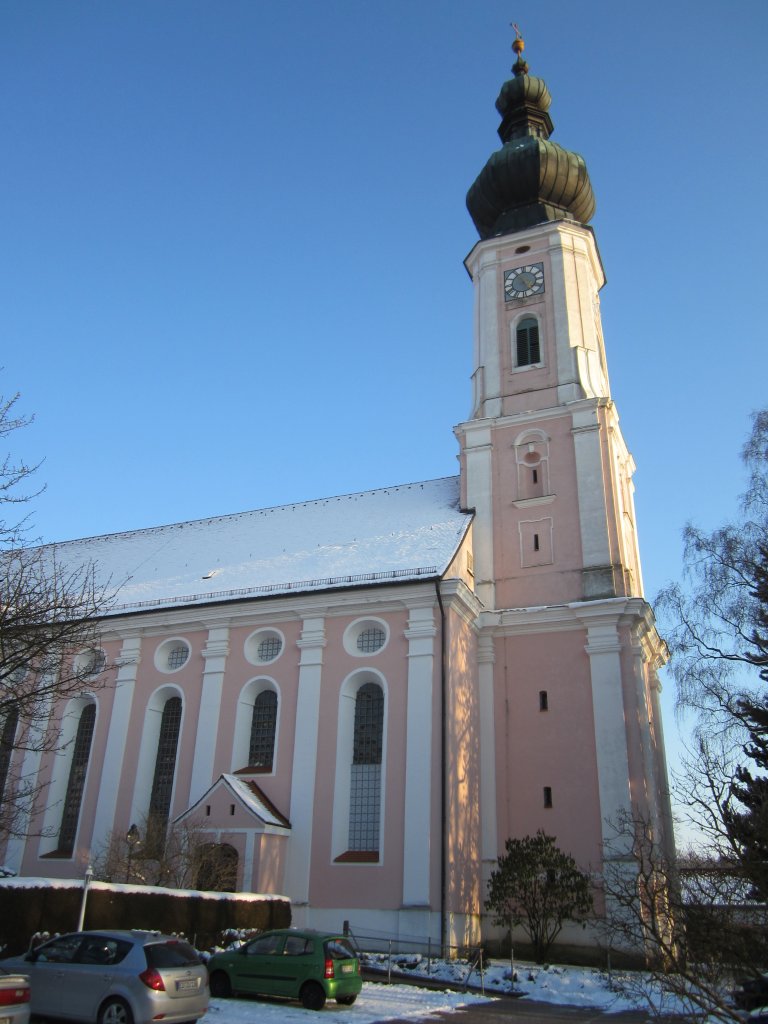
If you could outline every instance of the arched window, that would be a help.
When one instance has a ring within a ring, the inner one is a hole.
[[[516,366],[521,367],[541,362],[540,353],[539,323],[535,317],[525,317],[518,324],[516,330]]]
[[[58,851],[65,854],[73,853],[77,829],[94,729],[96,709],[95,703],[85,705],[80,715],[74,742],[65,798],[58,838]]]
[[[353,754],[351,772],[348,851],[378,851],[380,836],[381,772],[383,741],[384,696],[381,686],[368,681],[359,688],[356,695],[353,734]]]
[[[19,713],[17,708],[12,708],[7,714],[0,733],[0,805],[4,800],[10,765],[14,747],[14,742],[19,720]]]
[[[277,694],[271,690],[264,690],[257,695],[253,706],[248,761],[248,766],[264,772],[271,772],[273,768],[277,714]]]
[[[150,800],[147,827],[147,849],[153,853],[162,851],[164,844],[171,804],[175,771],[182,710],[182,702],[180,697],[171,697],[165,703],[162,713]]]

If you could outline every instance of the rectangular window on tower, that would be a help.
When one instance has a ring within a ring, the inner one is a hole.
[[[553,564],[553,521],[550,516],[542,519],[531,521],[523,521],[519,523],[519,531],[521,562],[521,567],[530,567],[549,564]]]

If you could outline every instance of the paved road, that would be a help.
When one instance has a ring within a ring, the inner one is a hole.
[[[450,1013],[431,1013],[427,1020],[450,1024],[511,1024],[515,1022],[522,1024],[535,1024],[540,1021],[546,1024],[611,1024],[644,1024],[649,1018],[645,1011],[629,1011],[607,1014],[595,1009],[587,1009],[548,1004],[524,999],[511,999],[499,998],[491,1002],[474,1004]],[[388,1024],[413,1024],[407,1021],[390,1019]]]

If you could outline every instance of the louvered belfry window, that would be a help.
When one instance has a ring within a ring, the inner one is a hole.
[[[533,317],[526,317],[517,325],[516,334],[517,366],[523,366],[540,363],[540,346],[538,321]]]
[[[81,712],[72,753],[72,758],[59,833],[58,848],[59,853],[71,854],[74,847],[93,735],[96,709],[95,704],[88,704]]]
[[[358,689],[355,705],[353,756],[351,772],[349,830],[348,850],[353,851],[378,851],[379,844],[384,698],[382,688],[376,683],[366,683]]]
[[[277,696],[275,692],[270,690],[265,690],[258,695],[254,703],[250,739],[248,766],[265,771],[271,771],[273,767],[277,711]]]

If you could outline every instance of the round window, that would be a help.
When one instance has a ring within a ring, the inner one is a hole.
[[[284,646],[284,639],[281,633],[273,629],[264,629],[251,634],[246,641],[244,651],[246,658],[251,664],[260,665],[274,662],[282,653]]]
[[[191,651],[190,646],[186,641],[180,638],[174,638],[165,641],[159,645],[155,653],[155,666],[159,671],[167,673],[175,672],[182,668],[189,660]]]
[[[99,649],[90,649],[79,654],[75,661],[75,670],[77,675],[82,678],[91,678],[99,674],[104,668],[106,661],[106,656],[103,650]]]
[[[348,653],[358,657],[375,654],[382,650],[388,641],[389,633],[387,625],[382,620],[362,619],[354,622],[348,627],[344,635],[344,647]]]

